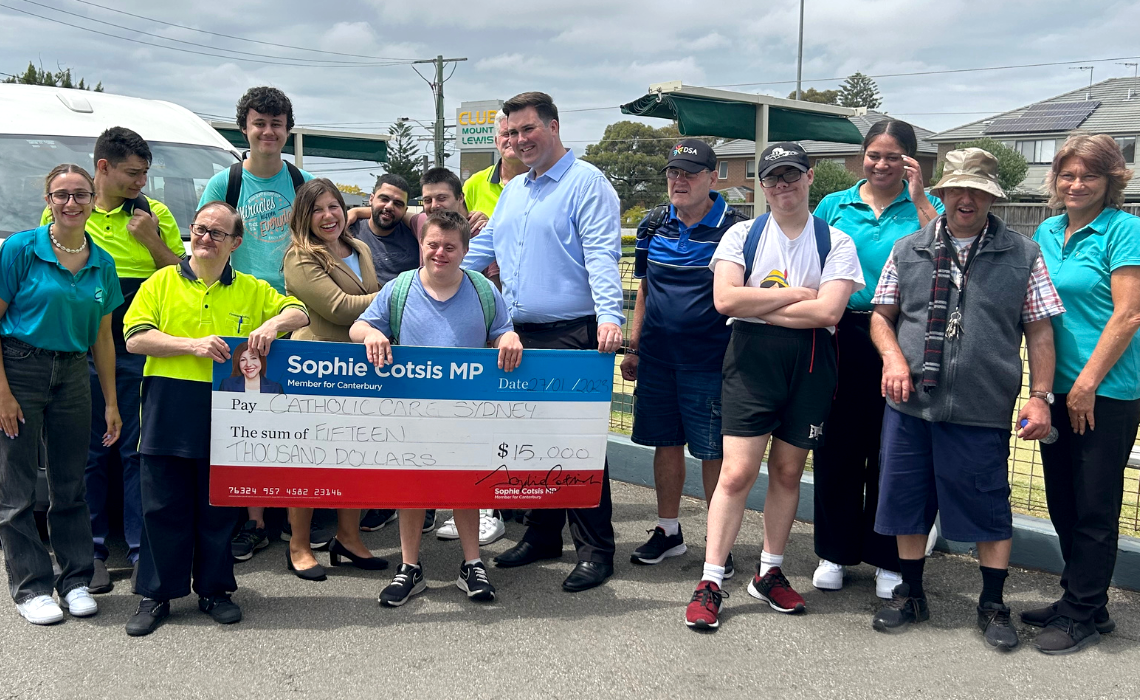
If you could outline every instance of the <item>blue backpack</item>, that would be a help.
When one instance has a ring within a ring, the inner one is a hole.
[[[752,273],[753,263],[758,246],[770,214],[766,213],[754,220],[745,239],[743,253],[745,263],[744,282],[746,286]],[[812,216],[816,245],[820,261],[821,274],[824,268],[826,258],[831,249],[831,238],[829,225],[821,218]]]

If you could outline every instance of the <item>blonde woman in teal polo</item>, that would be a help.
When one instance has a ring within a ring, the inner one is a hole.
[[[1125,469],[1140,423],[1140,307],[1140,219],[1120,210],[1124,189],[1132,175],[1115,141],[1107,135],[1078,135],[1070,138],[1056,155],[1046,181],[1052,205],[1064,207],[1065,212],[1041,223],[1034,235],[1067,313],[1053,318],[1056,367],[1051,413],[1058,440],[1040,446],[1049,511],[1066,564],[1061,579],[1063,598],[1048,607],[1022,612],[1022,622],[1047,628],[1035,639],[1038,650],[1050,654],[1073,653],[1098,642],[1100,635],[1116,628],[1107,611],[1107,591],[1116,561]]]
[[[879,443],[885,402],[880,392],[882,361],[870,338],[871,301],[883,267],[896,240],[917,231],[943,211],[941,200],[925,193],[920,165],[915,159],[918,143],[912,127],[905,122],[885,118],[870,127],[863,143],[863,169],[865,177],[852,188],[823,197],[813,214],[852,236],[867,286],[852,295],[835,336],[838,347],[838,384],[826,429],[827,442],[813,454],[815,484],[815,550],[820,562],[812,580],[816,588],[835,591],[843,586],[845,568],[865,562],[876,567],[876,594],[887,600],[900,580],[896,538],[874,533],[879,477]]]

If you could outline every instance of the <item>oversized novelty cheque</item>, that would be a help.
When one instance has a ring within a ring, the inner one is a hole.
[[[497,349],[392,347],[394,363],[378,369],[366,361],[364,345],[277,340],[265,360],[241,363],[236,351],[231,362],[215,364],[211,436],[210,503],[224,506],[514,508],[592,507],[600,501],[613,378],[613,356],[592,351],[524,350],[521,365],[510,374],[497,369]],[[232,349],[243,339],[226,338]]]

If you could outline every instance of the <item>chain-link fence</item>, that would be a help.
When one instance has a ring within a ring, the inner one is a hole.
[[[1046,500],[1044,482],[1037,441],[1022,441],[1011,434],[1011,455],[1009,465],[1009,477],[1012,490],[1011,503],[1016,511],[1043,518],[1049,518]],[[1134,457],[1125,472],[1124,502],[1120,520],[1121,534],[1140,537],[1140,446],[1134,450]],[[625,355],[619,351],[615,359],[613,397],[611,407],[611,430],[628,435],[632,429],[633,395],[636,382],[627,382],[622,377],[619,366]],[[625,326],[626,346],[632,322],[634,303],[636,298],[637,282],[633,277],[633,259],[625,256],[620,263],[624,291],[627,322]],[[1023,383],[1023,393],[1018,399],[1016,411],[1020,411],[1028,397],[1028,371],[1023,347],[1022,356],[1026,374]]]

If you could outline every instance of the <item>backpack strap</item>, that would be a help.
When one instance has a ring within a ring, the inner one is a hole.
[[[493,286],[480,272],[472,270],[463,270],[475,288],[482,308],[488,340],[490,339],[490,334],[496,314],[496,303]]]
[[[635,262],[634,276],[642,279],[647,275],[648,263],[648,247],[657,231],[667,220],[670,209],[670,204],[662,204],[655,207],[648,213],[639,226],[637,232],[637,239],[646,241],[645,248],[637,247],[634,252]]]
[[[303,185],[305,181],[301,170],[291,163],[287,161],[283,161],[289,173],[293,186],[295,192]]]
[[[814,230],[816,245],[820,261],[821,275],[832,244],[829,225],[826,221],[818,217],[813,216]]]
[[[389,299],[389,324],[391,332],[391,342],[398,345],[403,313],[411,287],[414,280],[414,275],[418,274],[418,269],[412,269],[401,273],[390,283],[394,285],[392,294]]]
[[[227,187],[225,198],[226,203],[237,209],[242,185],[242,176],[243,166],[242,162],[237,162],[230,166],[228,174]]]
[[[766,213],[755,219],[746,236],[743,249],[743,256],[745,265],[744,280],[744,286],[748,286],[748,281],[752,273],[755,255],[758,248],[759,242],[768,221],[770,214]]]

